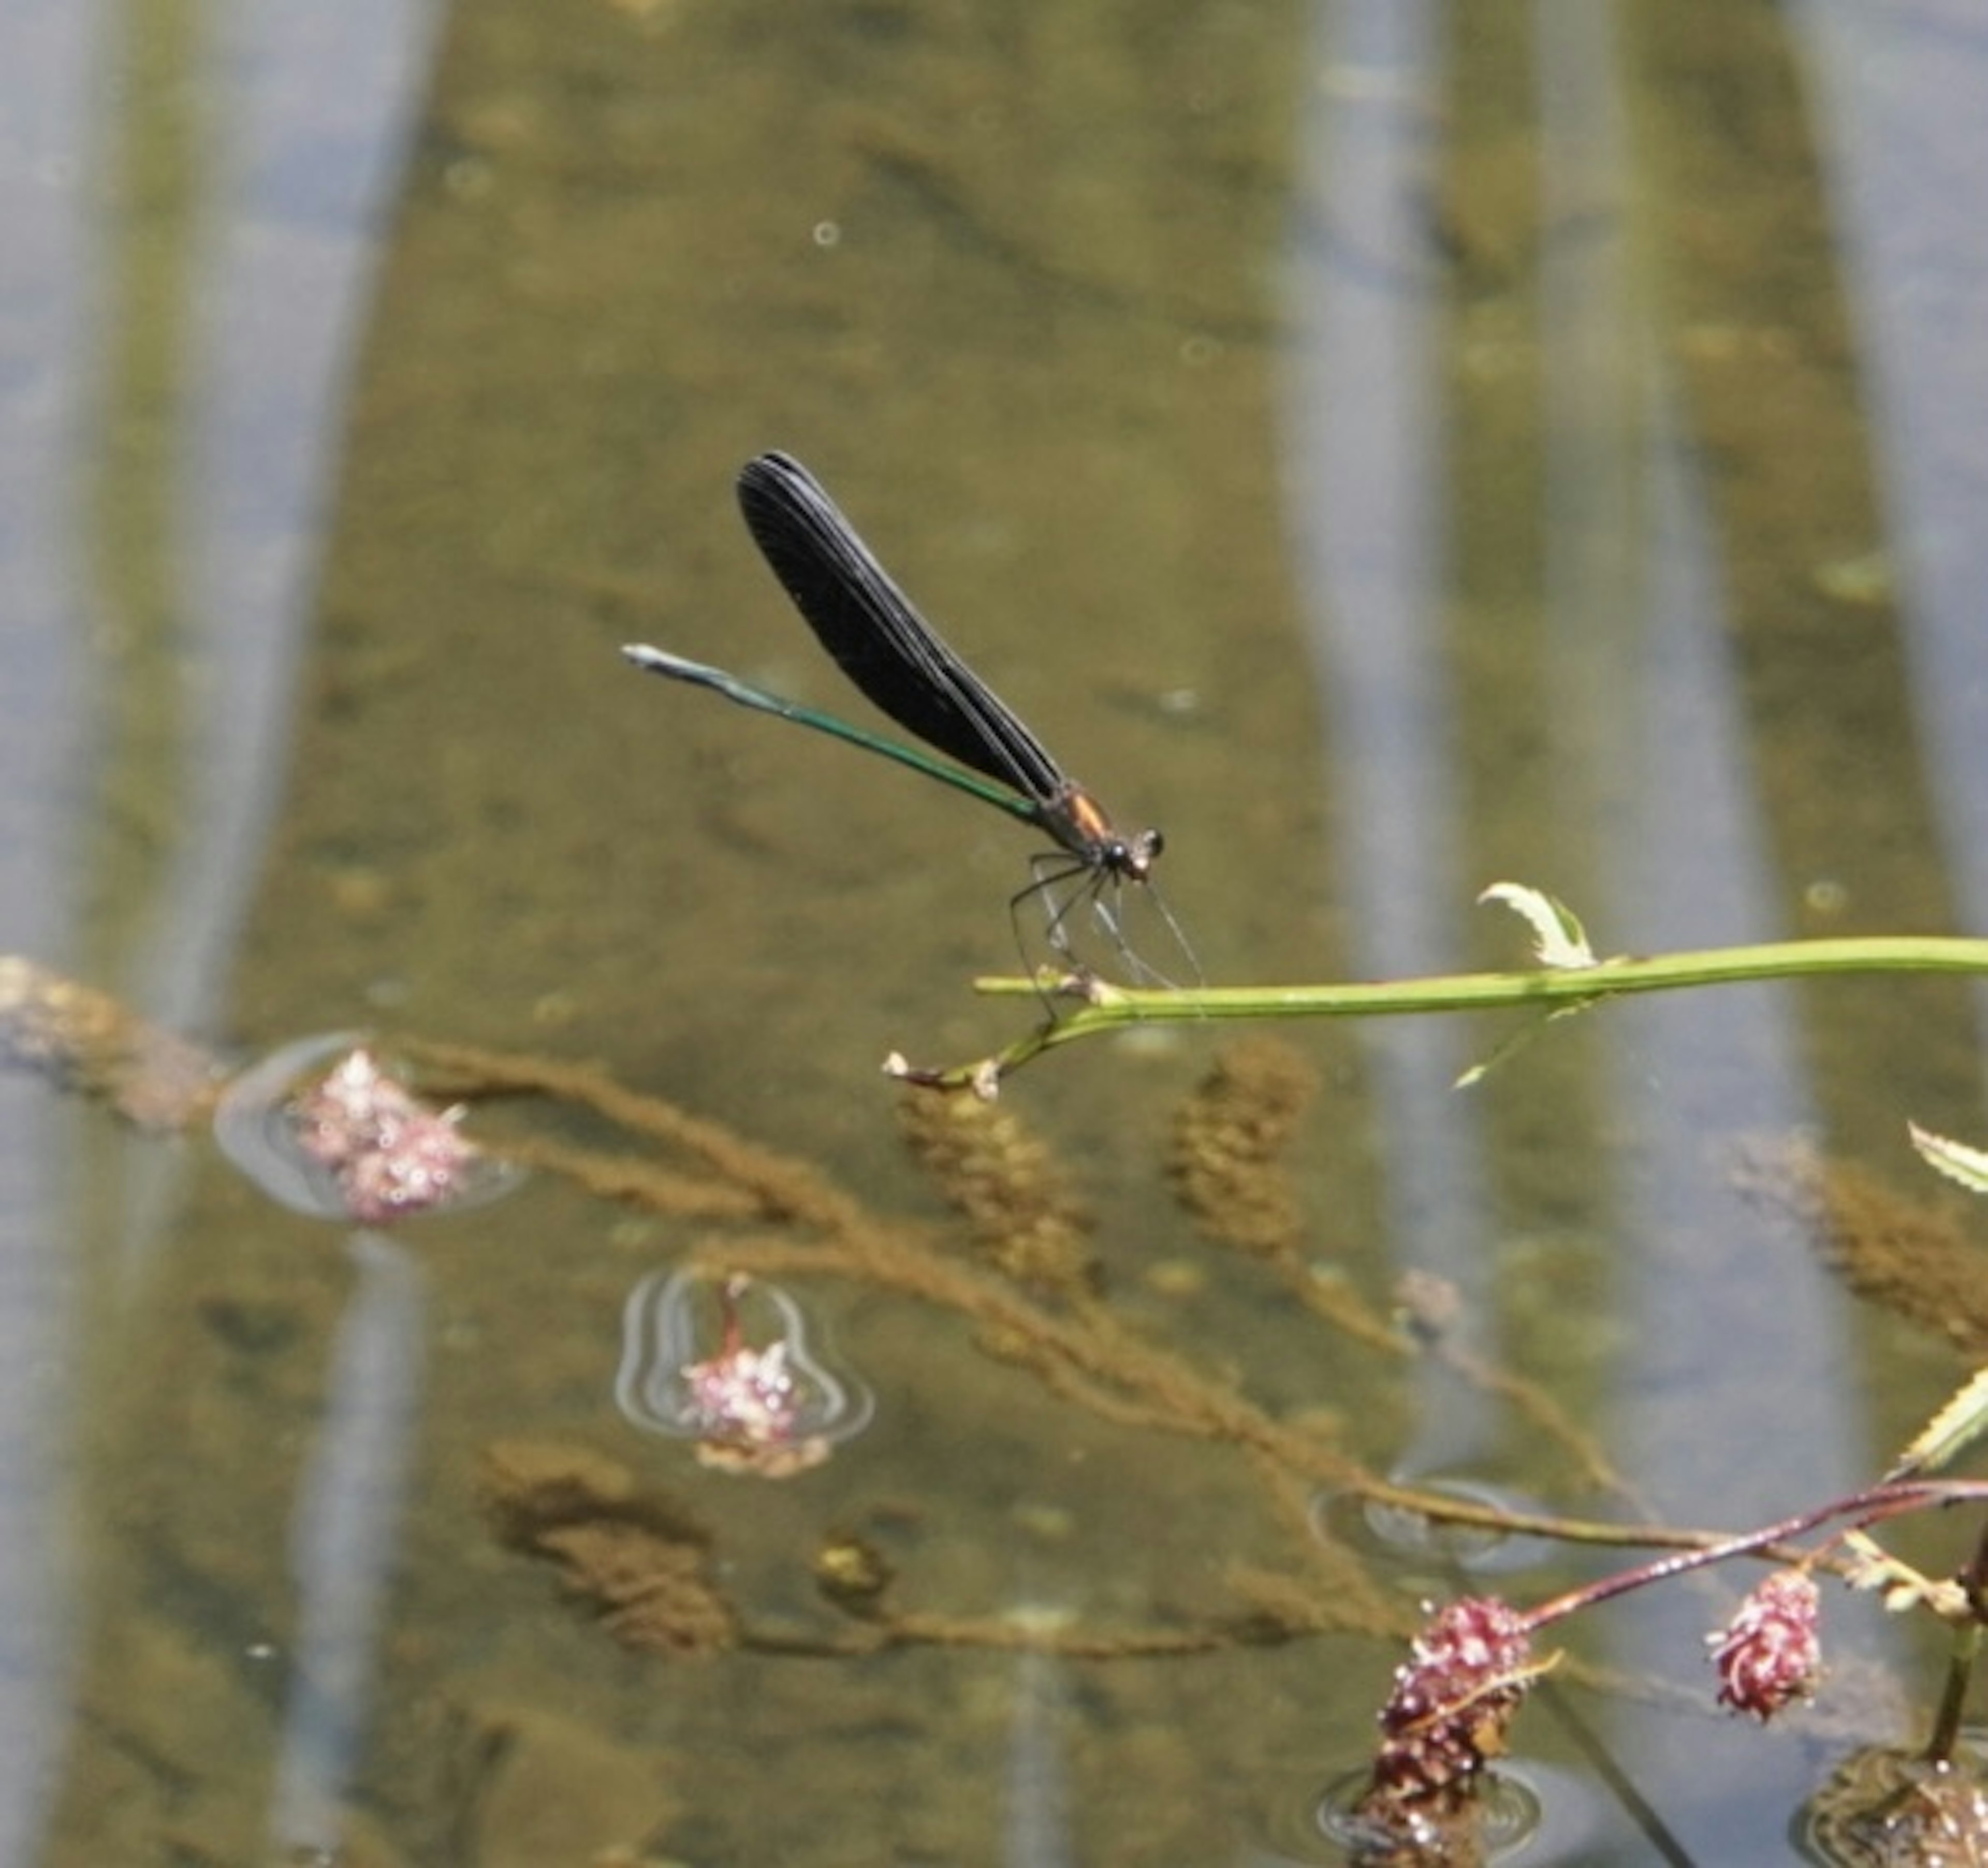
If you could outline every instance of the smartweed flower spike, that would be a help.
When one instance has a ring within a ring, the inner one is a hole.
[[[1393,1692],[1378,1717],[1383,1738],[1360,1814],[1395,1832],[1410,1833],[1424,1816],[1450,1813],[1461,1805],[1491,1758],[1503,1752],[1506,1729],[1543,1666],[1531,1657],[1531,1626],[1525,1616],[1503,1600],[1489,1597],[1459,1599],[1439,1610],[1414,1641],[1411,1660],[1397,1670]]]
[[[626,1418],[645,1430],[692,1440],[699,1462],[715,1469],[778,1479],[807,1470],[827,1459],[836,1443],[860,1432],[872,1414],[872,1399],[860,1381],[832,1372],[819,1351],[810,1348],[806,1321],[795,1298],[778,1286],[736,1274],[718,1281],[693,1271],[653,1274],[634,1288],[624,1310],[624,1352],[615,1389],[617,1403]]]
[[[518,1179],[516,1171],[489,1156],[461,1132],[461,1110],[436,1111],[421,1102],[350,1033],[301,1040],[242,1074],[231,1084],[216,1111],[215,1132],[224,1152],[269,1194],[297,1211],[347,1223],[377,1225],[446,1207],[482,1203],[509,1189]],[[328,1071],[318,1068],[326,1058],[339,1059]]]
[[[1817,1586],[1806,1571],[1788,1568],[1769,1575],[1746,1599],[1726,1629],[1706,1637],[1719,1678],[1719,1703],[1766,1722],[1793,1701],[1811,1696],[1821,1671]]]

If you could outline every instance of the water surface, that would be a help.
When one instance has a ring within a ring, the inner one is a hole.
[[[975,1000],[975,973],[1011,968],[1008,899],[1029,846],[1012,824],[907,773],[639,678],[616,645],[646,638],[819,704],[851,706],[755,556],[731,503],[738,463],[769,445],[820,472],[915,597],[1128,823],[1161,824],[1165,886],[1213,983],[1379,976],[1518,962],[1516,929],[1472,902],[1515,877],[1575,902],[1608,952],[1802,934],[1979,929],[1988,915],[1982,249],[1983,44],[1959,5],[1446,8],[1401,3],[987,9],[630,0],[546,8],[27,8],[14,25],[0,184],[12,262],[1,276],[0,945],[117,994],[217,1051],[252,1058],[312,1033],[370,1027],[587,1062],[832,1176],[879,1237],[970,1261],[965,1227],[905,1155],[885,1051],[945,1063],[979,1054],[1026,1016]],[[1276,1459],[1045,1382],[977,1318],[882,1274],[789,1280],[877,1398],[874,1424],[816,1470],[776,1484],[704,1470],[614,1399],[627,1294],[685,1253],[754,1225],[593,1194],[554,1172],[499,1206],[370,1237],[271,1204],[196,1136],[137,1137],[26,1078],[1,1082],[6,1651],[0,1847],[10,1861],[1140,1863],[1326,1860],[1316,1798],[1362,1758],[1417,1597],[1467,1583],[1444,1563],[1320,1541],[1344,1526]],[[1902,1124],[1973,1135],[1980,1099],[1976,999],[1953,984],[1815,984],[1615,1010],[1540,1036],[1467,1094],[1450,1086],[1506,1029],[1434,1021],[1285,1034],[1320,1088],[1289,1150],[1302,1251],[1383,1318],[1408,1271],[1448,1281],[1459,1343],[1519,1387],[1358,1345],[1202,1237],[1168,1192],[1168,1125],[1226,1035],[1174,1030],[1162,1044],[1072,1047],[1018,1078],[1002,1106],[1054,1145],[1114,1325],[1331,1455],[1595,1514],[1737,1527],[1851,1487],[1880,1469],[1966,1368],[1924,1334],[1854,1305],[1735,1166],[1800,1129],[1901,1202],[1926,1198]],[[1828,1758],[1896,1738],[1933,1690],[1924,1660],[1848,1597],[1833,1751],[1710,1712],[1700,1636],[1739,1588],[1685,1587],[1576,1631],[1582,1656],[1659,1684],[1614,1698],[1572,1685],[1520,1741],[1551,1817],[1534,1859],[1771,1860]],[[505,1544],[482,1502],[493,1444],[553,1443],[661,1489],[699,1522],[759,1648],[688,1659],[631,1649],[553,1569]],[[892,1600],[972,1632],[860,1659],[771,1651],[836,1641],[809,1565],[859,1537],[894,1566]],[[1040,1650],[1249,1623],[1275,1587],[1345,1609],[1370,1589],[1389,1631],[1104,1660]],[[568,1105],[472,1118],[645,1159],[668,1153]],[[1497,1575],[1515,1599],[1550,1593],[1563,1560]]]

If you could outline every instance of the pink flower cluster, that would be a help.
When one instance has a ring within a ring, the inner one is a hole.
[[[349,1052],[330,1073],[297,1095],[288,1105],[286,1114],[297,1146],[309,1159],[330,1173],[347,1211],[362,1223],[380,1223],[427,1210],[455,1197],[480,1152],[458,1128],[461,1111],[433,1112],[380,1068],[370,1053],[361,1047]]]
[[[730,1473],[782,1479],[810,1469],[829,1457],[835,1444],[864,1430],[873,1413],[870,1392],[854,1374],[833,1365],[819,1343],[810,1344],[809,1328],[797,1300],[779,1285],[735,1272],[718,1277],[697,1267],[644,1277],[631,1294],[624,1311],[624,1352],[614,1392],[625,1417],[642,1430],[691,1440],[700,1464]]]
[[[1503,1752],[1506,1728],[1540,1668],[1531,1658],[1531,1623],[1516,1609],[1496,1598],[1463,1598],[1443,1606],[1414,1640],[1412,1660],[1396,1670],[1393,1691],[1379,1716],[1382,1738],[1363,1812],[1392,1822],[1408,1809],[1453,1810],[1464,1799],[1489,1758]]]
[[[803,1432],[806,1396],[789,1362],[789,1342],[784,1336],[759,1349],[746,1342],[739,1305],[751,1281],[735,1275],[720,1288],[722,1338],[715,1355],[682,1367],[678,1376],[696,1428],[700,1459],[720,1468],[783,1477],[820,1463],[829,1453],[828,1442]]]
[[[1771,1574],[1748,1596],[1726,1628],[1707,1638],[1720,1680],[1719,1702],[1765,1722],[1791,1702],[1811,1695],[1820,1672],[1819,1599],[1816,1582],[1804,1570],[1788,1568]]]

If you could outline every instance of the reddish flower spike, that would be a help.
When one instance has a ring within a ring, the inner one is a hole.
[[[1442,1607],[1414,1641],[1412,1660],[1396,1670],[1394,1690],[1378,1718],[1383,1736],[1364,1812],[1389,1820],[1421,1807],[1459,1805],[1489,1758],[1503,1753],[1506,1730],[1540,1667],[1531,1658],[1531,1626],[1513,1606],[1496,1598],[1465,1598]]]
[[[1788,1568],[1769,1575],[1747,1596],[1725,1629],[1707,1637],[1720,1680],[1719,1703],[1766,1722],[1794,1700],[1810,1697],[1821,1670],[1818,1591],[1812,1578],[1804,1570]]]

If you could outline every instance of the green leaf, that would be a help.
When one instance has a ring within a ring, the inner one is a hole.
[[[1886,1477],[1896,1479],[1935,1470],[1945,1465],[1979,1437],[1988,1420],[1988,1368],[1979,1371],[1939,1410],[1905,1449]]]
[[[1928,1164],[1946,1177],[1976,1193],[1988,1193],[1988,1153],[1939,1135],[1909,1122],[1909,1132],[1914,1147]]]
[[[1591,968],[1598,964],[1581,921],[1564,903],[1540,890],[1513,882],[1498,882],[1486,888],[1478,898],[1479,903],[1496,902],[1508,908],[1527,923],[1532,931],[1535,956],[1540,964],[1551,969],[1566,970]]]

